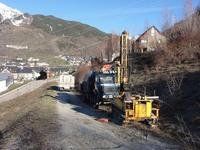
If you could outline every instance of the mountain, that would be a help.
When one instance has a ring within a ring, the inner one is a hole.
[[[78,36],[82,34],[89,37],[92,36],[104,37],[105,35],[105,33],[91,26],[74,21],[68,21],[57,18],[53,16],[35,15],[32,17],[34,18],[32,24],[34,26],[43,30],[44,31],[54,35],[69,36]]]
[[[0,4],[0,56],[19,57],[38,57],[45,60],[50,60],[59,55],[99,56],[105,46],[105,41],[109,35],[89,25],[74,21],[69,21],[58,18],[53,16],[35,15],[31,15],[23,13],[17,10],[11,8],[1,3]]]
[[[11,8],[7,6],[2,3],[0,3],[0,22],[2,23],[7,20],[9,20],[13,25],[18,26],[27,24],[31,24],[32,20],[32,17],[24,14],[21,12],[15,9]]]

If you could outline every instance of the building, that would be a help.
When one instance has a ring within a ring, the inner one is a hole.
[[[158,49],[159,49],[165,45],[166,41],[166,39],[161,33],[155,26],[152,26],[136,39],[136,40],[133,44],[133,52],[136,53],[142,53],[147,52],[154,51]]]
[[[34,78],[33,74],[34,76],[32,69],[27,67],[18,67],[16,71],[17,72],[12,73],[15,78],[14,79],[18,81],[20,81],[33,80]]]
[[[36,79],[40,76],[40,72],[43,70],[47,70],[46,69],[45,67],[30,67],[16,66],[12,66],[6,67],[8,66],[4,67],[6,66],[0,66],[0,72],[5,73],[13,74],[12,75],[13,77],[15,82],[28,80],[32,80]]]
[[[38,60],[40,59],[31,57],[26,61],[28,61],[28,65],[31,67],[34,67],[38,65],[36,64],[40,61]]]
[[[0,93],[7,90],[10,85],[12,85],[14,80],[12,75],[9,73],[0,73]]]

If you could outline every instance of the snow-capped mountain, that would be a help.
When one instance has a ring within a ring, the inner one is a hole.
[[[0,23],[5,22],[3,21],[9,20],[13,25],[18,26],[24,25],[27,24],[31,24],[32,20],[32,17],[28,15],[23,14],[23,13],[18,10],[11,8],[2,3],[0,3]]]
[[[85,47],[85,45],[90,45],[98,41],[102,41],[102,45],[98,45],[97,48],[93,46],[87,49],[87,55],[98,55],[97,50],[101,47],[105,47],[104,44],[105,38],[110,37],[107,34],[89,25],[81,23],[82,22],[64,20],[53,16],[35,15],[30,15],[9,7],[5,5],[0,2],[0,56],[9,56],[9,58],[14,58],[20,56],[30,56],[37,57],[43,59],[48,57],[49,60],[55,60],[55,56],[65,54],[79,56],[80,52],[79,47]],[[88,30],[87,34],[83,31]],[[84,33],[80,36],[76,36],[82,33]],[[69,28],[71,30],[65,30]]]

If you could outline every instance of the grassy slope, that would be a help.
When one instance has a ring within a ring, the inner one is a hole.
[[[31,26],[16,27],[14,26],[0,26],[0,30],[1,34],[0,39],[0,43],[6,44],[0,47],[0,55],[5,55],[11,57],[15,57],[19,56],[24,58],[33,57],[37,57],[46,61],[46,59],[49,63],[54,65],[55,63],[59,65],[64,65],[63,60],[55,60],[53,56],[64,55],[80,55],[84,52],[78,48],[86,47],[91,44],[103,41],[107,34],[95,28],[88,25],[73,21],[67,21],[51,16],[35,15]],[[87,51],[87,55],[98,55],[96,50],[101,48],[96,48],[100,45],[95,45],[91,47],[84,50]],[[30,49],[18,50],[4,47],[7,45],[15,45],[28,46]],[[52,31],[50,30],[52,26]]]
[[[56,108],[54,99],[50,95],[54,96],[56,93],[48,89],[51,86],[57,83],[48,83],[42,87],[28,94],[26,94],[11,101],[0,104],[0,113],[1,111],[0,120],[1,120],[0,127],[0,147],[7,150],[7,139],[11,138],[14,142],[13,147],[15,147],[15,144],[23,149],[43,149],[48,143],[48,138],[54,138],[54,134],[48,132],[58,130],[59,126],[56,121]],[[44,136],[43,132],[47,133]]]
[[[79,22],[62,20],[53,16],[34,15],[34,19],[32,25],[35,27],[40,29],[47,33],[48,33],[59,38],[55,40],[56,46],[59,50],[60,54],[69,55],[81,55],[81,52],[76,50],[77,48],[86,46],[96,42],[100,40],[100,41],[107,36],[107,34],[93,27]],[[47,56],[43,59],[48,62],[49,62],[51,66],[62,65],[62,66],[67,64],[64,61],[53,58],[51,56],[45,55]],[[87,52],[94,55],[95,55],[94,50],[89,50],[92,52]]]
[[[192,64],[188,64],[176,65],[158,70],[157,71],[153,70],[141,73],[131,74],[131,81],[133,85],[132,90],[135,94],[144,93],[145,87],[147,95],[154,95],[154,93],[159,96],[161,101],[160,120],[160,127],[164,132],[169,133],[174,136],[182,142],[187,142],[189,142],[185,144],[192,147],[196,146],[190,141],[193,137],[196,144],[200,135],[199,129],[200,123],[200,97],[200,72],[199,63]],[[180,83],[180,89],[177,85],[175,86],[171,83],[175,82]],[[188,141],[185,139],[191,132],[192,136]],[[173,93],[170,93],[170,89],[173,90]]]
[[[34,18],[32,25],[43,30],[44,31],[54,35],[61,36],[65,35],[66,36],[74,37],[84,33],[84,36],[87,37],[92,37],[94,36],[98,38],[101,38],[107,35],[107,34],[99,30],[98,29],[88,25],[73,21],[68,21],[57,18],[53,16],[47,16],[39,15],[35,15]],[[86,32],[87,31],[89,32]]]

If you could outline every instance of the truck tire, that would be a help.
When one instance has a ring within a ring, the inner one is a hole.
[[[97,109],[99,109],[99,104],[97,104],[99,103],[95,104],[94,108]]]

